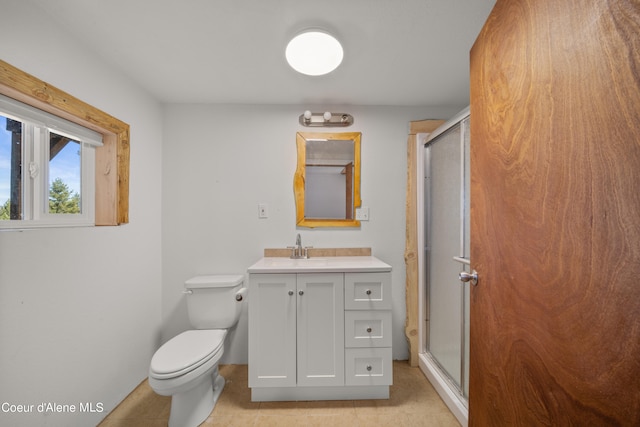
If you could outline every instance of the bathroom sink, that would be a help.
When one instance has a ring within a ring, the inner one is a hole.
[[[273,258],[265,258],[265,264],[278,267],[283,267],[292,268],[296,267],[317,266],[327,265],[329,261],[325,258],[308,258],[304,259],[280,258],[277,257]]]
[[[248,269],[248,273],[274,273],[297,272],[343,272],[348,271],[352,272],[365,271],[371,272],[380,271],[390,271],[392,267],[387,264],[372,256],[339,256],[335,257],[310,258],[302,259],[294,259],[283,257],[264,257]]]

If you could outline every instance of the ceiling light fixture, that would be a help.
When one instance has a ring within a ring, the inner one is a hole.
[[[294,37],[288,44],[285,51],[286,58],[290,66],[295,70],[303,74],[313,76],[319,76],[329,73],[337,68],[341,64],[343,57],[343,49],[340,43],[336,38],[325,32],[318,30],[311,30],[302,33]]]

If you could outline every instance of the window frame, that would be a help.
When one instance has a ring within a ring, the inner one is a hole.
[[[0,59],[0,93],[23,103],[65,119],[94,131],[102,135],[103,146],[95,148],[95,225],[117,225],[129,223],[129,166],[130,158],[129,139],[130,129],[129,125],[59,89],[5,62]]]
[[[101,135],[86,128],[37,109],[0,94],[0,115],[20,123],[22,139],[21,144],[21,208],[22,218],[0,221],[0,229],[21,229],[45,227],[80,226],[95,226],[95,148],[103,145]],[[80,213],[49,213],[51,177],[51,166],[50,145],[51,134],[62,136],[79,145],[80,153]]]

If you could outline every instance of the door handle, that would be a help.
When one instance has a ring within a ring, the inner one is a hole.
[[[469,272],[463,271],[459,273],[459,280],[463,282],[471,282],[472,285],[477,285],[478,281],[478,275],[477,271],[473,270],[470,274]]]

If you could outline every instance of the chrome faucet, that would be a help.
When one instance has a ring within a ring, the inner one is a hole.
[[[296,240],[295,246],[288,246],[287,248],[292,250],[290,258],[295,259],[304,259],[308,258],[308,249],[313,247],[303,247],[301,241],[301,236],[298,232]]]

